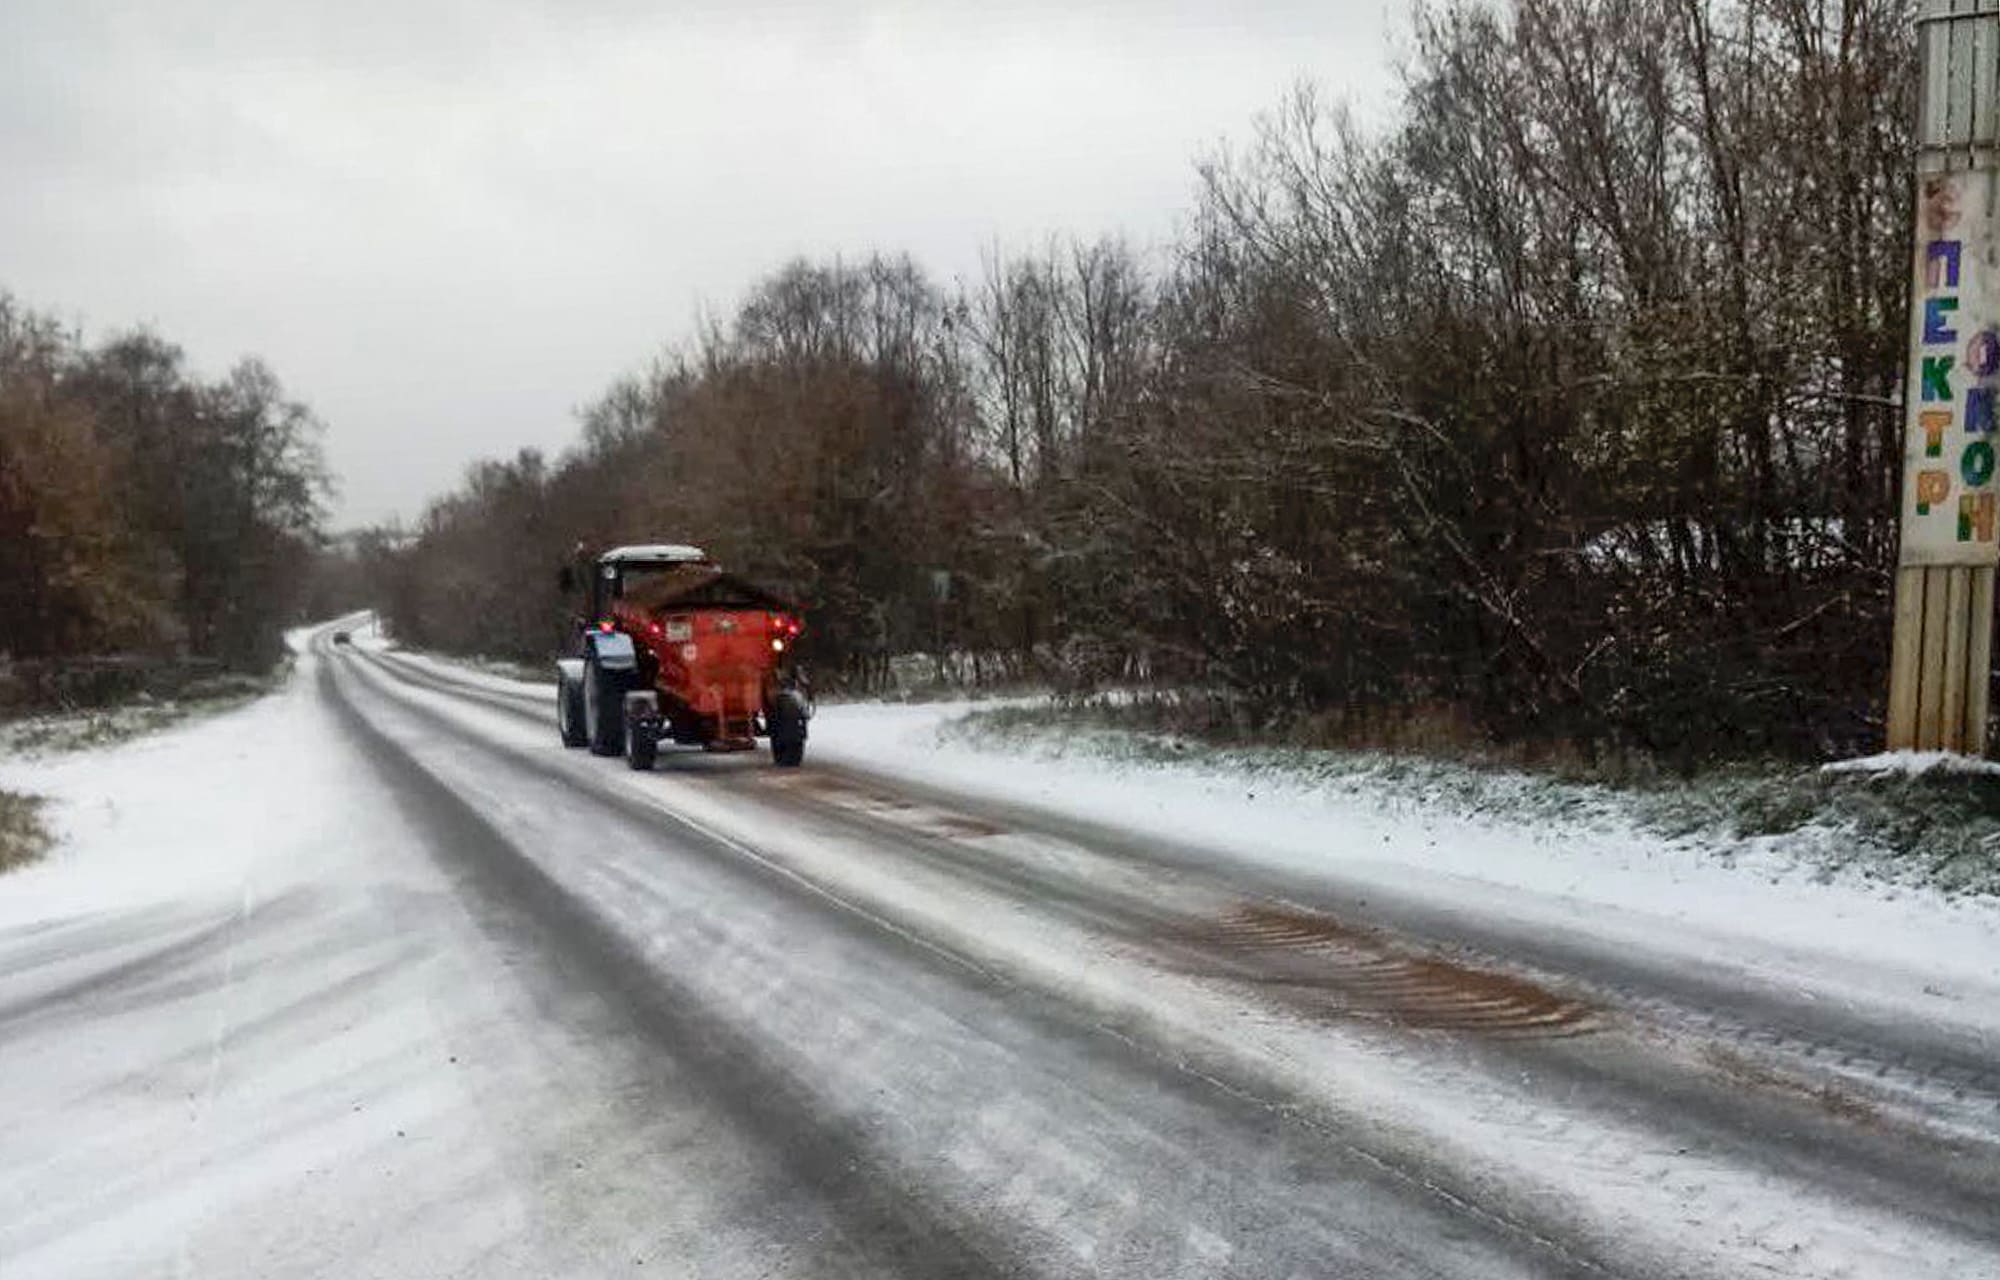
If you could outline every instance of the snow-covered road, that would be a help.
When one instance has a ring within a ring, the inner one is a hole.
[[[760,756],[670,755],[649,775],[557,745],[546,691],[387,651],[327,646],[321,637],[285,692],[238,713],[108,753],[35,767],[28,781],[61,802],[72,854],[0,881],[0,1275],[1415,1276],[2000,1276],[2000,939],[1940,915],[1957,951],[1932,984],[1910,973],[1923,948],[1906,939],[1875,967],[1864,942],[1818,966],[1800,945],[1773,959],[1692,925],[1664,938],[1614,907],[1397,867],[1252,857],[1190,822],[1178,829],[832,750],[841,716],[825,717],[806,770],[778,771]]]

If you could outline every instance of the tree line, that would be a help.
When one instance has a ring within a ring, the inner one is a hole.
[[[1878,738],[1895,544],[1916,67],[1913,0],[1446,0],[1417,12],[1397,118],[1371,130],[1309,86],[1292,91],[1245,142],[1203,160],[1186,230],[1172,246],[1142,252],[1115,238],[988,253],[979,279],[941,283],[904,255],[787,264],[755,286],[737,309],[590,404],[571,452],[480,463],[404,537],[376,539],[369,580],[395,630],[417,644],[538,659],[560,642],[565,612],[553,571],[572,546],[666,536],[695,541],[807,601],[821,674],[866,686],[900,652],[954,654],[1078,687],[1145,682],[1198,693],[1242,722],[1357,737],[1430,721],[1485,740],[1572,742],[1688,760],[1725,753],[1845,751]]]
[[[282,628],[295,620],[316,556],[328,482],[318,449],[319,423],[261,360],[247,357],[213,382],[192,374],[180,349],[155,333],[134,330],[91,345],[72,327],[0,293],[0,658],[59,665],[111,654],[180,659],[236,671],[262,671],[282,653]]]

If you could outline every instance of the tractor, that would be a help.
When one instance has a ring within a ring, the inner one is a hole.
[[[798,767],[803,759],[812,704],[809,687],[794,655],[803,627],[796,605],[716,565],[700,548],[675,544],[619,546],[565,567],[560,578],[566,594],[585,596],[585,612],[575,618],[571,654],[558,659],[557,719],[563,745],[625,758],[634,770],[652,769],[662,742],[698,746],[710,752],[750,751],[763,736],[778,767]]]

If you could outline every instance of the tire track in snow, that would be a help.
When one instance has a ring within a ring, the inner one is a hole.
[[[211,1123],[219,1092],[226,1044],[237,1015],[236,963],[242,933],[257,906],[252,881],[246,870],[235,912],[225,926],[227,940],[222,953],[222,976],[215,993],[206,1074],[198,1099],[190,1098],[189,1140],[199,1144]],[[181,1233],[176,1249],[175,1274],[185,1280],[194,1275],[190,1247],[197,1220],[190,1219]],[[197,1167],[206,1171],[210,1162],[205,1154]]]

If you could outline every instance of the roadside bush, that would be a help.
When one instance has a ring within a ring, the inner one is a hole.
[[[11,870],[40,858],[53,846],[53,837],[43,823],[42,814],[45,802],[42,798],[0,789],[0,872]]]

